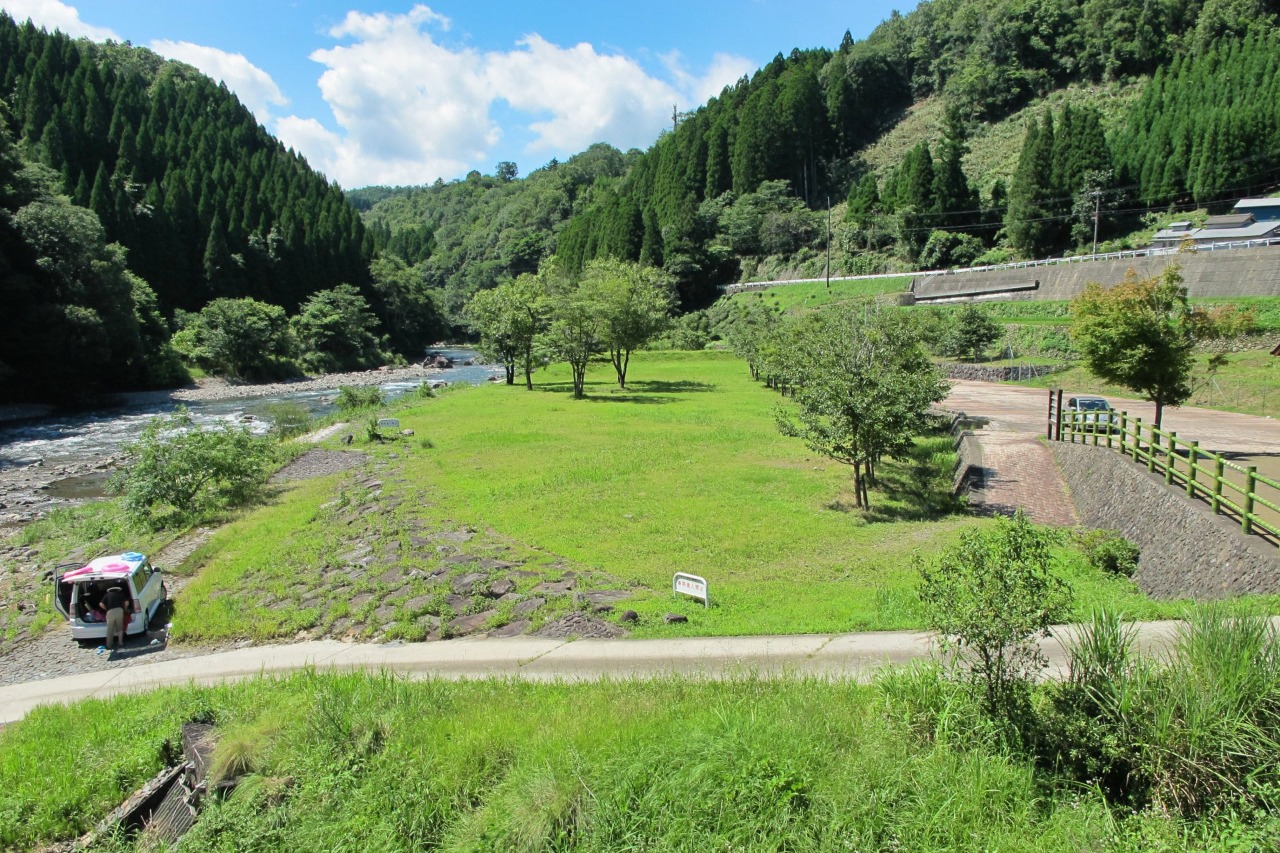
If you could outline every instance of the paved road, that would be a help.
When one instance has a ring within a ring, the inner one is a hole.
[[[878,632],[855,634],[637,640],[465,639],[413,644],[355,644],[329,640],[287,645],[258,646],[182,660],[133,664],[123,668],[0,687],[0,724],[16,721],[38,705],[107,697],[170,685],[223,683],[311,667],[319,671],[388,671],[414,678],[515,678],[539,681],[575,681],[677,675],[707,678],[808,676],[830,678],[864,678],[879,667],[927,657],[934,653],[931,634],[916,632]],[[1166,647],[1177,631],[1177,622],[1143,623],[1138,646],[1149,653]],[[1071,644],[1075,629],[1065,625],[1041,644],[1051,662],[1050,676],[1062,673],[1066,658],[1063,643]]]
[[[1074,513],[1059,472],[1048,450],[1034,437],[1046,434],[1048,411],[1048,391],[1017,386],[961,380],[956,382],[945,404],[950,409],[990,419],[986,427],[975,434],[983,449],[983,464],[987,472],[985,487],[975,492],[974,498],[988,507],[990,511],[1008,514],[1021,505],[1032,519],[1042,524],[1069,525],[1075,523]],[[1192,407],[1166,408],[1163,427],[1177,432],[1181,439],[1199,441],[1203,451],[1223,453],[1238,466],[1256,466],[1261,475],[1280,480],[1280,422],[1267,418]],[[1109,399],[1113,407],[1150,423],[1154,418],[1154,403],[1115,397]],[[1241,483],[1243,475],[1229,470],[1227,477]],[[1269,516],[1269,511],[1262,507],[1259,511]]]
[[[1203,450],[1247,455],[1280,454],[1280,423],[1273,419],[1192,407],[1166,408],[1164,415],[1164,428],[1178,432],[1180,438],[1200,441]],[[1048,391],[1018,386],[961,380],[956,382],[945,406],[974,415],[992,418],[991,428],[1045,434],[1048,414]],[[1115,409],[1122,410],[1149,423],[1154,419],[1154,404],[1143,401],[1112,397],[1108,400]]]

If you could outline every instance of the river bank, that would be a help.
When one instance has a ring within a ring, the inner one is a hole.
[[[0,534],[46,515],[50,510],[99,495],[108,473],[119,463],[119,448],[133,438],[151,417],[168,412],[180,405],[190,406],[198,422],[244,422],[259,430],[267,427],[259,409],[274,400],[300,401],[314,413],[323,414],[332,409],[332,393],[343,387],[381,386],[389,398],[411,391],[424,382],[483,383],[501,369],[475,365],[476,352],[465,349],[444,349],[457,368],[414,365],[308,377],[269,383],[249,383],[209,377],[183,388],[113,394],[100,399],[94,407],[71,412],[37,404],[0,405]]]
[[[268,383],[243,382],[217,377],[202,378],[195,385],[174,389],[116,394],[111,399],[119,405],[130,406],[169,402],[181,403],[247,399],[331,390],[337,390],[342,387],[361,387],[428,378],[443,373],[442,369],[414,364],[406,367],[386,367],[366,371],[327,374]]]

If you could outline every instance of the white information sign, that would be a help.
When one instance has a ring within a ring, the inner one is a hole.
[[[709,590],[708,583],[705,578],[685,573],[675,573],[673,580],[673,588],[674,592],[703,600],[705,607],[709,607]]]
[[[400,429],[400,421],[396,418],[382,418],[378,420],[377,425],[379,429]]]

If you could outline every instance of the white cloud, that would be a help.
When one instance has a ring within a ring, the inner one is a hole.
[[[538,135],[530,149],[576,152],[597,141],[607,141],[621,148],[645,145],[653,139],[679,96],[671,86],[648,75],[636,62],[623,56],[598,54],[591,45],[583,43],[567,49],[556,46],[537,35],[527,36],[519,42],[523,50],[489,54],[487,76],[494,97],[503,99],[515,109],[536,115],[551,114],[548,119],[533,122],[529,128]]]
[[[270,109],[272,105],[283,106],[288,105],[288,100],[268,73],[250,62],[244,55],[225,52],[219,49],[183,41],[153,40],[150,45],[153,50],[166,57],[192,65],[213,79],[222,81],[256,117],[260,123],[266,124],[271,118]]]
[[[733,84],[744,76],[748,76],[757,70],[757,64],[741,57],[720,53],[713,55],[711,66],[702,76],[688,79],[684,89],[691,97],[691,103],[698,105],[704,104],[712,97],[718,97],[726,86]]]
[[[708,72],[698,77],[679,67],[678,57],[666,63],[671,83],[650,75],[638,62],[622,54],[602,53],[586,42],[566,49],[530,33],[509,51],[483,52],[442,44],[437,35],[450,29],[450,20],[422,4],[403,14],[350,12],[328,35],[351,43],[314,51],[310,58],[326,67],[318,83],[339,130],[333,133],[314,120],[291,116],[275,122],[278,136],[343,185],[428,183],[438,176],[454,178],[471,168],[487,168],[503,132],[490,115],[495,102],[506,102],[532,138],[528,152],[558,156],[575,153],[600,140],[624,148],[648,145],[668,123],[672,105],[696,106],[754,67],[747,60],[718,54]]]
[[[72,37],[85,37],[98,42],[109,40],[121,41],[120,37],[108,28],[93,26],[81,20],[77,9],[56,0],[4,0],[0,5],[15,21],[20,23],[29,19],[37,26],[52,30],[57,29]]]

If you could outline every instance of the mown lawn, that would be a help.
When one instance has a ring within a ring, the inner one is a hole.
[[[558,370],[538,373],[534,391],[498,385],[464,389],[409,404],[395,412],[414,437],[357,447],[371,456],[364,472],[287,486],[272,505],[252,511],[218,534],[191,562],[200,572],[180,597],[174,633],[179,639],[288,638],[307,630],[367,637],[423,639],[422,619],[456,616],[422,579],[406,580],[408,570],[432,571],[433,550],[414,547],[434,531],[473,530],[469,548],[542,574],[519,590],[572,571],[627,594],[610,619],[628,607],[641,615],[633,636],[816,633],[924,627],[915,596],[917,555],[931,559],[966,527],[986,523],[968,515],[950,492],[954,455],[946,435],[920,439],[913,459],[884,464],[870,514],[851,509],[849,471],[777,432],[772,413],[782,398],[751,380],[743,363],[725,353],[642,353],[635,359],[627,391],[614,388],[606,364],[591,369],[586,400],[572,400],[566,376]],[[1102,602],[1142,619],[1178,615],[1183,604],[1149,601],[1127,580],[1099,575],[1063,546],[1060,569],[1080,589],[1079,614]],[[713,600],[710,608],[670,592],[676,571],[707,578]],[[370,545],[369,559],[397,564],[382,581],[377,570],[349,573],[352,530]],[[685,614],[688,624],[665,624],[667,612]]]

